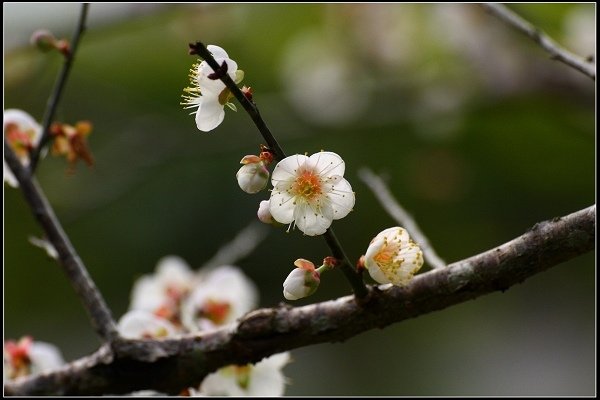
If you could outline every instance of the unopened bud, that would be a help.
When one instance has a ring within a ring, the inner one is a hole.
[[[320,274],[316,271],[312,262],[303,259],[299,259],[294,263],[298,268],[294,269],[287,277],[283,284],[283,293],[285,298],[289,300],[295,300],[309,296],[316,291],[320,283]]]
[[[251,87],[249,87],[243,86],[241,90],[244,95],[248,100],[252,101],[253,99],[253,91]]]
[[[252,194],[256,193],[264,189],[267,185],[269,178],[269,172],[262,161],[257,162],[253,162],[243,165],[238,171],[236,175],[240,188],[247,193]]]
[[[56,47],[56,39],[52,33],[47,30],[36,30],[32,35],[30,39],[30,43],[35,46],[36,46],[42,51],[46,52],[51,50]]]

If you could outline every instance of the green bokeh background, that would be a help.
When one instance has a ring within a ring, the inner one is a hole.
[[[269,193],[251,196],[239,190],[234,177],[243,155],[256,153],[262,139],[244,111],[228,112],[222,125],[209,134],[197,131],[193,118],[178,103],[194,58],[187,55],[187,44],[197,40],[222,46],[246,73],[245,84],[253,87],[261,113],[288,154],[332,150],[343,156],[357,200],[354,212],[333,225],[350,258],[358,259],[376,233],[395,224],[356,175],[364,165],[385,176],[399,201],[412,213],[440,255],[450,263],[483,251],[519,236],[537,222],[576,211],[595,203],[595,82],[549,58],[546,53],[474,5],[296,4],[112,5],[113,14],[94,19],[107,6],[91,4],[90,25],[84,36],[56,118],[67,123],[90,119],[95,129],[88,139],[97,163],[91,169],[79,164],[74,174],[67,174],[65,160],[47,156],[38,169],[38,179],[90,273],[117,318],[126,311],[135,278],[153,271],[159,258],[175,253],[197,268],[253,219],[258,205]],[[294,362],[284,369],[290,381],[286,395],[418,395],[443,396],[512,395],[593,395],[595,391],[595,251],[551,269],[511,289],[379,330],[367,332],[343,343],[317,345],[292,351]],[[4,187],[4,336],[12,339],[27,334],[58,345],[68,361],[93,352],[100,344],[81,305],[57,264],[27,242],[28,235],[42,235],[19,191]],[[26,44],[32,30],[50,22],[47,5],[4,5],[5,45],[4,108],[22,108],[40,121],[61,62],[59,54],[41,53]],[[329,254],[323,239],[272,228],[266,240],[250,255],[237,263],[261,288],[261,306],[270,307],[282,302],[281,284],[299,257],[317,261]],[[594,4],[534,4],[511,6],[564,44],[576,37],[567,21],[575,15],[595,15]],[[315,295],[296,303],[307,304],[348,294],[350,289],[341,274],[329,274]],[[68,38],[76,25],[78,4],[61,5],[52,21],[55,35]],[[323,84],[299,101],[294,90],[312,84],[321,75]],[[315,73],[333,62],[333,73]]]

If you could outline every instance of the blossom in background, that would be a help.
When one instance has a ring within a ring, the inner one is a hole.
[[[4,342],[4,376],[5,380],[40,373],[47,372],[57,368],[64,364],[64,360],[60,352],[56,346],[48,343],[33,340],[30,336],[22,337],[18,342],[10,340]]]
[[[90,135],[92,129],[92,124],[88,121],[79,121],[73,126],[57,122],[53,123],[49,129],[54,139],[52,147],[52,154],[55,155],[65,156],[70,165],[71,171],[79,159],[83,160],[89,167],[93,166],[94,160],[88,145],[86,137]]]
[[[391,283],[398,286],[406,285],[412,278],[415,273],[420,269],[423,263],[423,254],[418,245],[411,240],[406,230],[400,227],[393,227],[380,232],[371,242],[366,252],[364,264],[372,278],[379,283],[384,284]]]
[[[198,283],[182,305],[181,315],[183,326],[192,332],[212,329],[232,322],[257,306],[258,298],[258,292],[253,282],[248,279],[239,268],[231,266],[220,266],[212,271],[202,274]]]
[[[290,354],[286,352],[273,355],[253,365],[249,364],[241,366],[235,365],[228,366],[220,369],[216,372],[209,375],[203,380],[198,390],[192,389],[190,391],[191,396],[281,396],[284,394],[286,379],[281,370],[286,364],[290,362]]]
[[[151,338],[158,338],[171,337],[175,336],[177,332],[177,328],[170,323],[167,319],[159,317],[150,312],[142,310],[132,310],[122,316],[118,323],[118,330],[120,335],[126,338],[134,339]]]
[[[190,71],[190,78],[191,86],[184,89],[183,102],[184,108],[197,108],[196,115],[196,121],[198,129],[205,132],[211,131],[222,123],[225,114],[224,109],[225,104],[234,109],[236,108],[229,101],[231,94],[223,82],[219,79],[212,79],[208,76],[216,73],[205,60],[194,65]],[[224,63],[227,65],[227,74],[238,84],[243,78],[243,71],[238,70],[236,62],[230,59],[226,51],[218,46],[208,44],[207,49],[213,56],[215,60],[220,66]]]
[[[313,263],[304,259],[298,259],[293,263],[296,267],[287,277],[283,284],[283,293],[285,298],[289,300],[295,300],[306,297],[314,293],[317,289],[320,283],[320,272],[316,270]]]
[[[138,279],[134,285],[131,297],[130,310],[145,310],[169,321],[176,326],[180,325],[180,309],[182,301],[189,293],[194,286],[197,278],[186,262],[182,259],[176,256],[168,256],[161,259],[158,264],[156,269],[156,273],[152,275],[145,275]]]
[[[341,157],[335,153],[322,151],[308,157],[304,155],[294,155],[281,160],[276,166],[272,175],[273,188],[270,199],[270,212],[275,220],[284,224],[294,223],[303,233],[312,236],[323,234],[330,226],[333,220],[345,217],[352,209],[355,203],[355,197],[349,182],[343,178],[345,170],[345,164]]]
[[[8,109],[4,111],[4,136],[8,144],[24,166],[29,165],[29,155],[31,150],[37,146],[41,138],[42,130],[41,126],[27,113],[21,110],[15,109]],[[18,187],[18,183],[12,172],[4,160],[3,176],[4,174],[4,181],[13,187]]]

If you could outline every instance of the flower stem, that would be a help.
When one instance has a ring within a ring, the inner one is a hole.
[[[224,73],[219,75],[221,80],[241,104],[250,116],[266,142],[276,159],[280,161],[286,157],[285,153],[262,118],[255,103],[246,97],[241,90],[228,74]],[[331,227],[323,235],[334,257],[340,261],[340,268],[348,280],[357,298],[363,298],[368,294],[368,290],[359,274],[352,266],[342,247],[334,233]],[[221,69],[219,65],[203,43],[198,42],[189,45],[192,54],[196,54],[205,60],[214,71]]]
[[[58,105],[68,78],[69,74],[81,36],[85,28],[89,4],[84,2],[82,5],[79,21],[71,42],[70,52],[64,56],[64,62],[58,78],[54,87],[52,94],[48,100],[43,122],[42,127],[42,136],[38,145],[35,147],[30,155],[29,171],[33,175],[39,160],[41,152],[44,147],[50,139],[50,126],[53,121]]]

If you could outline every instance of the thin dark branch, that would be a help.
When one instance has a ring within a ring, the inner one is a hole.
[[[480,5],[489,13],[495,16],[507,24],[526,35],[551,55],[551,58],[555,59],[581,72],[595,81],[596,69],[595,64],[587,61],[563,48],[542,31],[518,15],[502,4],[494,3],[485,3]]]
[[[58,253],[58,260],[76,292],[82,301],[89,315],[95,330],[104,341],[112,341],[118,336],[115,323],[107,306],[102,296],[89,275],[84,265],[63,229],[46,197],[35,179],[21,163],[5,140],[4,145],[4,154],[5,160],[19,183],[20,188],[36,219],[43,229],[49,241],[54,247]]]
[[[381,177],[375,174],[369,168],[362,168],[358,173],[359,177],[371,190],[382,206],[394,220],[407,230],[415,242],[419,245],[423,252],[425,260],[432,268],[442,268],[447,265],[437,254],[429,242],[427,238],[420,229],[415,221],[407,211],[398,203]]]
[[[360,305],[350,296],[297,308],[283,307],[256,310],[244,316],[235,326],[170,340],[119,340],[113,346],[115,353],[106,345],[91,356],[75,361],[61,369],[50,373],[23,378],[5,384],[5,395],[92,395],[126,393],[142,389],[150,389],[176,394],[183,388],[197,385],[207,373],[227,365],[254,362],[272,354],[318,343],[343,341],[373,328],[382,328],[391,324],[439,310],[497,291],[504,291],[518,283],[553,266],[595,249],[595,227],[596,205],[574,213],[536,224],[524,234],[498,247],[450,265],[418,275],[405,287],[395,287],[385,290],[371,287],[368,301]]]
[[[33,149],[30,158],[29,168],[33,176],[38,163],[42,150],[48,142],[50,138],[50,126],[54,119],[55,114],[68,78],[75,55],[79,44],[80,38],[84,31],[89,7],[89,3],[83,3],[82,6],[78,24],[75,30],[70,46],[69,54],[64,56],[64,63],[47,104],[42,125],[42,135],[37,147]]]
[[[262,118],[255,103],[247,98],[236,84],[227,73],[218,73],[219,77],[222,81],[244,108],[250,116],[259,130],[264,139],[277,160],[281,160],[287,157]],[[368,294],[367,289],[361,275],[354,269],[353,265],[345,253],[334,232],[331,226],[323,235],[335,258],[340,261],[339,267],[349,282],[355,294],[358,299],[363,298]],[[222,71],[222,66],[219,65],[203,43],[197,42],[189,46],[193,53],[203,58],[214,71]]]

